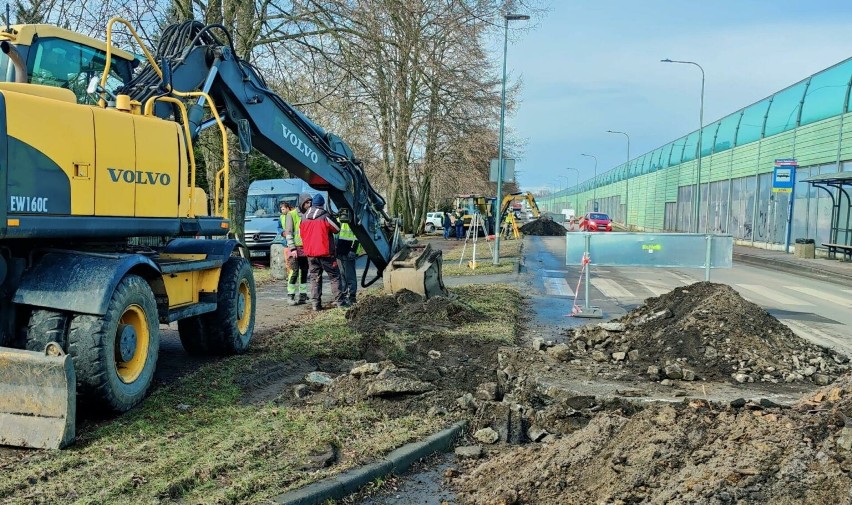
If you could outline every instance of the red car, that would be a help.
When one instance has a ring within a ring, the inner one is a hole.
[[[601,231],[612,232],[612,222],[610,218],[607,214],[594,212],[585,214],[579,221],[579,227],[580,231]]]

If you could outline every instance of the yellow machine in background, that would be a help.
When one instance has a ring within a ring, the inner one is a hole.
[[[514,202],[519,201],[526,201],[531,212],[532,212],[535,219],[541,218],[541,214],[533,194],[530,192],[523,193],[519,192],[506,195],[503,199],[500,215],[501,217],[505,217],[506,212],[509,210],[509,206]]]
[[[476,194],[468,194],[466,195],[458,195],[454,202],[454,209],[462,209],[464,213],[463,217],[465,230],[469,227],[475,213],[481,214],[483,226],[488,229],[482,231],[483,235],[489,235],[493,234],[495,230],[494,211],[494,206],[495,198]]]

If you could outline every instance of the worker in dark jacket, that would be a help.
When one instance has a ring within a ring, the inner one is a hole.
[[[340,287],[340,273],[335,255],[335,239],[334,235],[340,231],[340,224],[323,208],[325,202],[322,194],[317,194],[312,199],[312,204],[301,220],[300,229],[304,252],[308,259],[312,306],[313,310],[318,311],[322,309],[322,275],[323,271],[328,274],[335,303],[339,307],[348,306],[343,299]]]
[[[343,300],[346,305],[352,305],[356,303],[357,287],[356,262],[360,247],[359,243],[354,233],[347,223],[342,223],[340,230],[336,247],[336,254],[341,275],[341,289],[343,293]]]

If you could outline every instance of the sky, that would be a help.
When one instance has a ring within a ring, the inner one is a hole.
[[[579,155],[584,153],[596,156],[599,175],[627,160],[627,138],[606,130],[625,131],[630,137],[630,155],[633,159],[699,128],[701,73],[696,66],[659,62],[665,58],[698,62],[705,70],[704,125],[711,123],[852,56],[852,3],[848,0],[599,0],[551,0],[549,11],[528,21],[510,21],[507,61],[509,83],[521,83],[517,106],[506,118],[506,137],[519,144],[522,152],[516,163],[517,178],[523,190],[558,190],[575,184],[578,173],[564,167],[578,168],[580,181],[593,177],[595,160]],[[502,37],[493,44],[498,70],[502,60]]]

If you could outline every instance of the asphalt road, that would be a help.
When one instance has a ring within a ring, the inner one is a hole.
[[[712,270],[711,281],[730,285],[746,299],[764,308],[801,336],[818,344],[852,355],[852,290],[812,278],[774,271],[771,267],[763,268],[734,262],[733,268]],[[617,318],[643,302],[646,298],[660,295],[676,287],[704,280],[704,271],[699,269],[682,269],[591,266],[590,305],[601,307],[605,319]],[[579,275],[577,267],[564,266],[565,240],[561,237],[527,237],[527,262],[533,274],[535,264],[546,265],[530,279],[542,291],[542,297],[564,301],[566,310],[570,310]],[[579,304],[583,303],[581,286]]]

